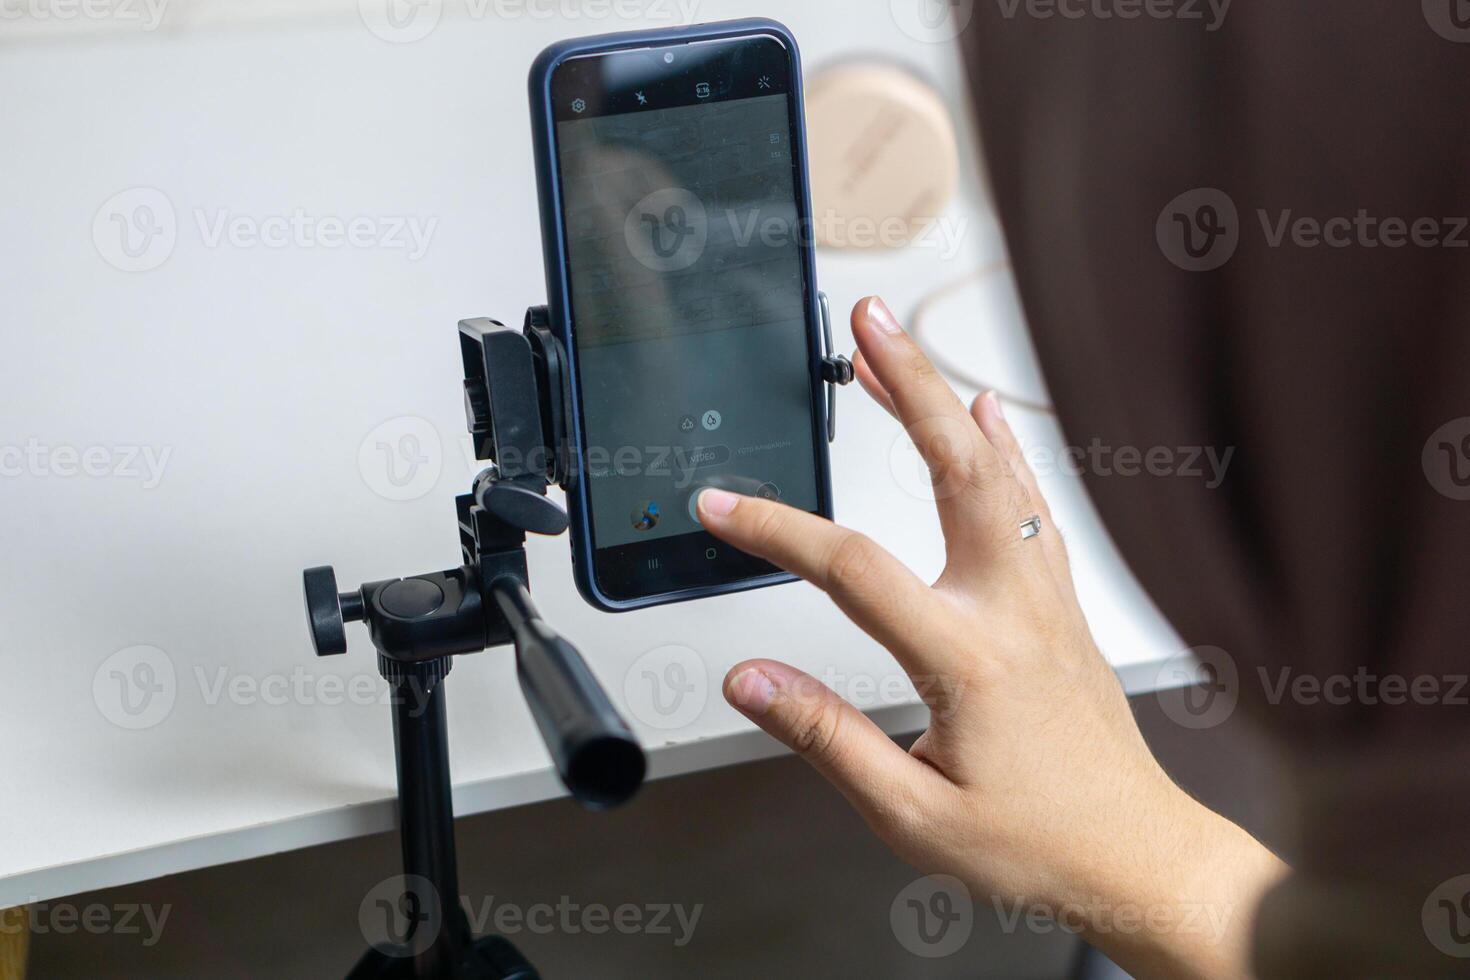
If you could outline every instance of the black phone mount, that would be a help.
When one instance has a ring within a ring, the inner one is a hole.
[[[331,566],[307,569],[303,578],[310,633],[318,657],[347,652],[346,622],[365,622],[392,696],[403,872],[401,892],[384,912],[404,925],[394,941],[375,945],[349,974],[349,980],[538,980],[537,972],[506,939],[494,936],[476,939],[460,906],[443,686],[454,657],[513,644],[520,686],[562,782],[577,802],[594,811],[618,806],[632,797],[644,779],[647,761],[632,732],[573,646],[542,620],[530,598],[525,542],[527,534],[558,535],[568,528],[568,515],[547,493],[549,485],[566,485],[575,464],[568,434],[568,383],[565,354],[551,330],[546,307],[532,307],[519,332],[487,317],[459,322],[467,422],[477,459],[491,463],[456,500],[463,564],[451,570],[366,584],[341,594]],[[828,388],[828,439],[835,438],[835,386],[851,383],[854,370],[847,358],[833,354],[828,298],[820,293],[824,344],[821,373]]]

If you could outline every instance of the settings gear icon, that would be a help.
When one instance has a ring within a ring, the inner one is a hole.
[[[571,107],[574,112],[579,113],[584,112],[587,107],[585,100],[581,98],[577,98],[571,103]]]

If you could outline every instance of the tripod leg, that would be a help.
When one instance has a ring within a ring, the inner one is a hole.
[[[415,954],[413,976],[425,980],[450,977],[469,942],[469,929],[460,904],[448,751],[443,665],[435,670],[409,672],[391,682],[399,800],[400,835],[409,908],[404,909],[412,927],[433,930],[427,935],[418,934],[407,944]]]

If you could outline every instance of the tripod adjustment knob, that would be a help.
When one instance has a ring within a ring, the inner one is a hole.
[[[313,645],[318,656],[341,655],[347,651],[345,622],[363,620],[365,611],[360,593],[338,594],[334,569],[330,566],[321,566],[308,569],[302,574],[307,615]]]
[[[536,534],[555,536],[565,532],[569,523],[567,512],[556,502],[537,490],[514,481],[489,479],[481,482],[477,494],[479,504],[505,524]]]

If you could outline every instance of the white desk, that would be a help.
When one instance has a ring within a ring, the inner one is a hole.
[[[532,56],[556,36],[629,26],[605,21],[487,20],[456,14],[420,43],[389,46],[363,29],[350,2],[319,0],[312,17],[229,32],[205,25],[224,8],[193,0],[160,32],[143,38],[105,29],[89,40],[6,41],[0,64],[1,189],[3,446],[91,449],[94,476],[70,475],[65,453],[31,473],[0,478],[0,649],[10,686],[0,716],[0,907],[389,829],[394,788],[389,711],[349,692],[379,691],[371,648],[355,625],[350,656],[316,662],[307,641],[300,594],[301,568],[331,561],[345,585],[455,564],[454,496],[468,486],[454,323],[467,314],[514,318],[543,298],[523,79]],[[574,640],[639,729],[656,778],[773,755],[778,747],[724,705],[717,686],[730,665],[753,654],[783,657],[867,700],[890,732],[918,730],[925,716],[888,657],[804,584],[612,618],[587,608],[572,590],[565,539],[531,545],[534,592],[545,614]],[[461,659],[448,683],[457,811],[466,814],[561,794],[513,678],[509,653]],[[1179,643],[1119,560],[1075,478],[1042,480],[1073,550],[1082,596],[1100,642],[1131,692],[1150,688]],[[834,466],[840,519],[868,531],[926,575],[938,572],[942,548],[932,508],[910,495],[888,465],[897,428],[855,388],[842,393]],[[866,293],[881,291],[902,314],[926,291],[999,254],[998,233],[974,181],[954,207],[970,223],[959,254],[821,255],[821,282],[841,312]],[[208,246],[208,228],[224,212],[257,220],[299,209],[312,215],[437,218],[429,249],[417,262],[395,249]],[[875,51],[913,63],[962,103],[956,51],[906,38],[879,4],[863,13],[835,0],[786,10],[813,71],[836,56]],[[105,263],[93,241],[92,220],[104,200],[135,185],[162,189],[177,214],[177,242],[169,259],[153,271],[124,273]],[[955,301],[945,320],[972,328],[969,351],[997,380],[1035,393],[1040,384],[1020,320],[1002,285]],[[426,420],[424,495],[401,502],[378,495],[386,471],[360,468],[359,446],[382,421],[408,416]],[[122,728],[110,656],[140,644],[165,652],[150,728]],[[668,645],[692,649],[696,691],[668,716],[637,703],[645,669],[661,670]],[[1053,421],[1012,413],[1031,444],[1060,445]],[[169,453],[155,487],[129,446]],[[704,2],[700,20],[748,13],[748,4]],[[851,345],[839,314],[839,346]]]

